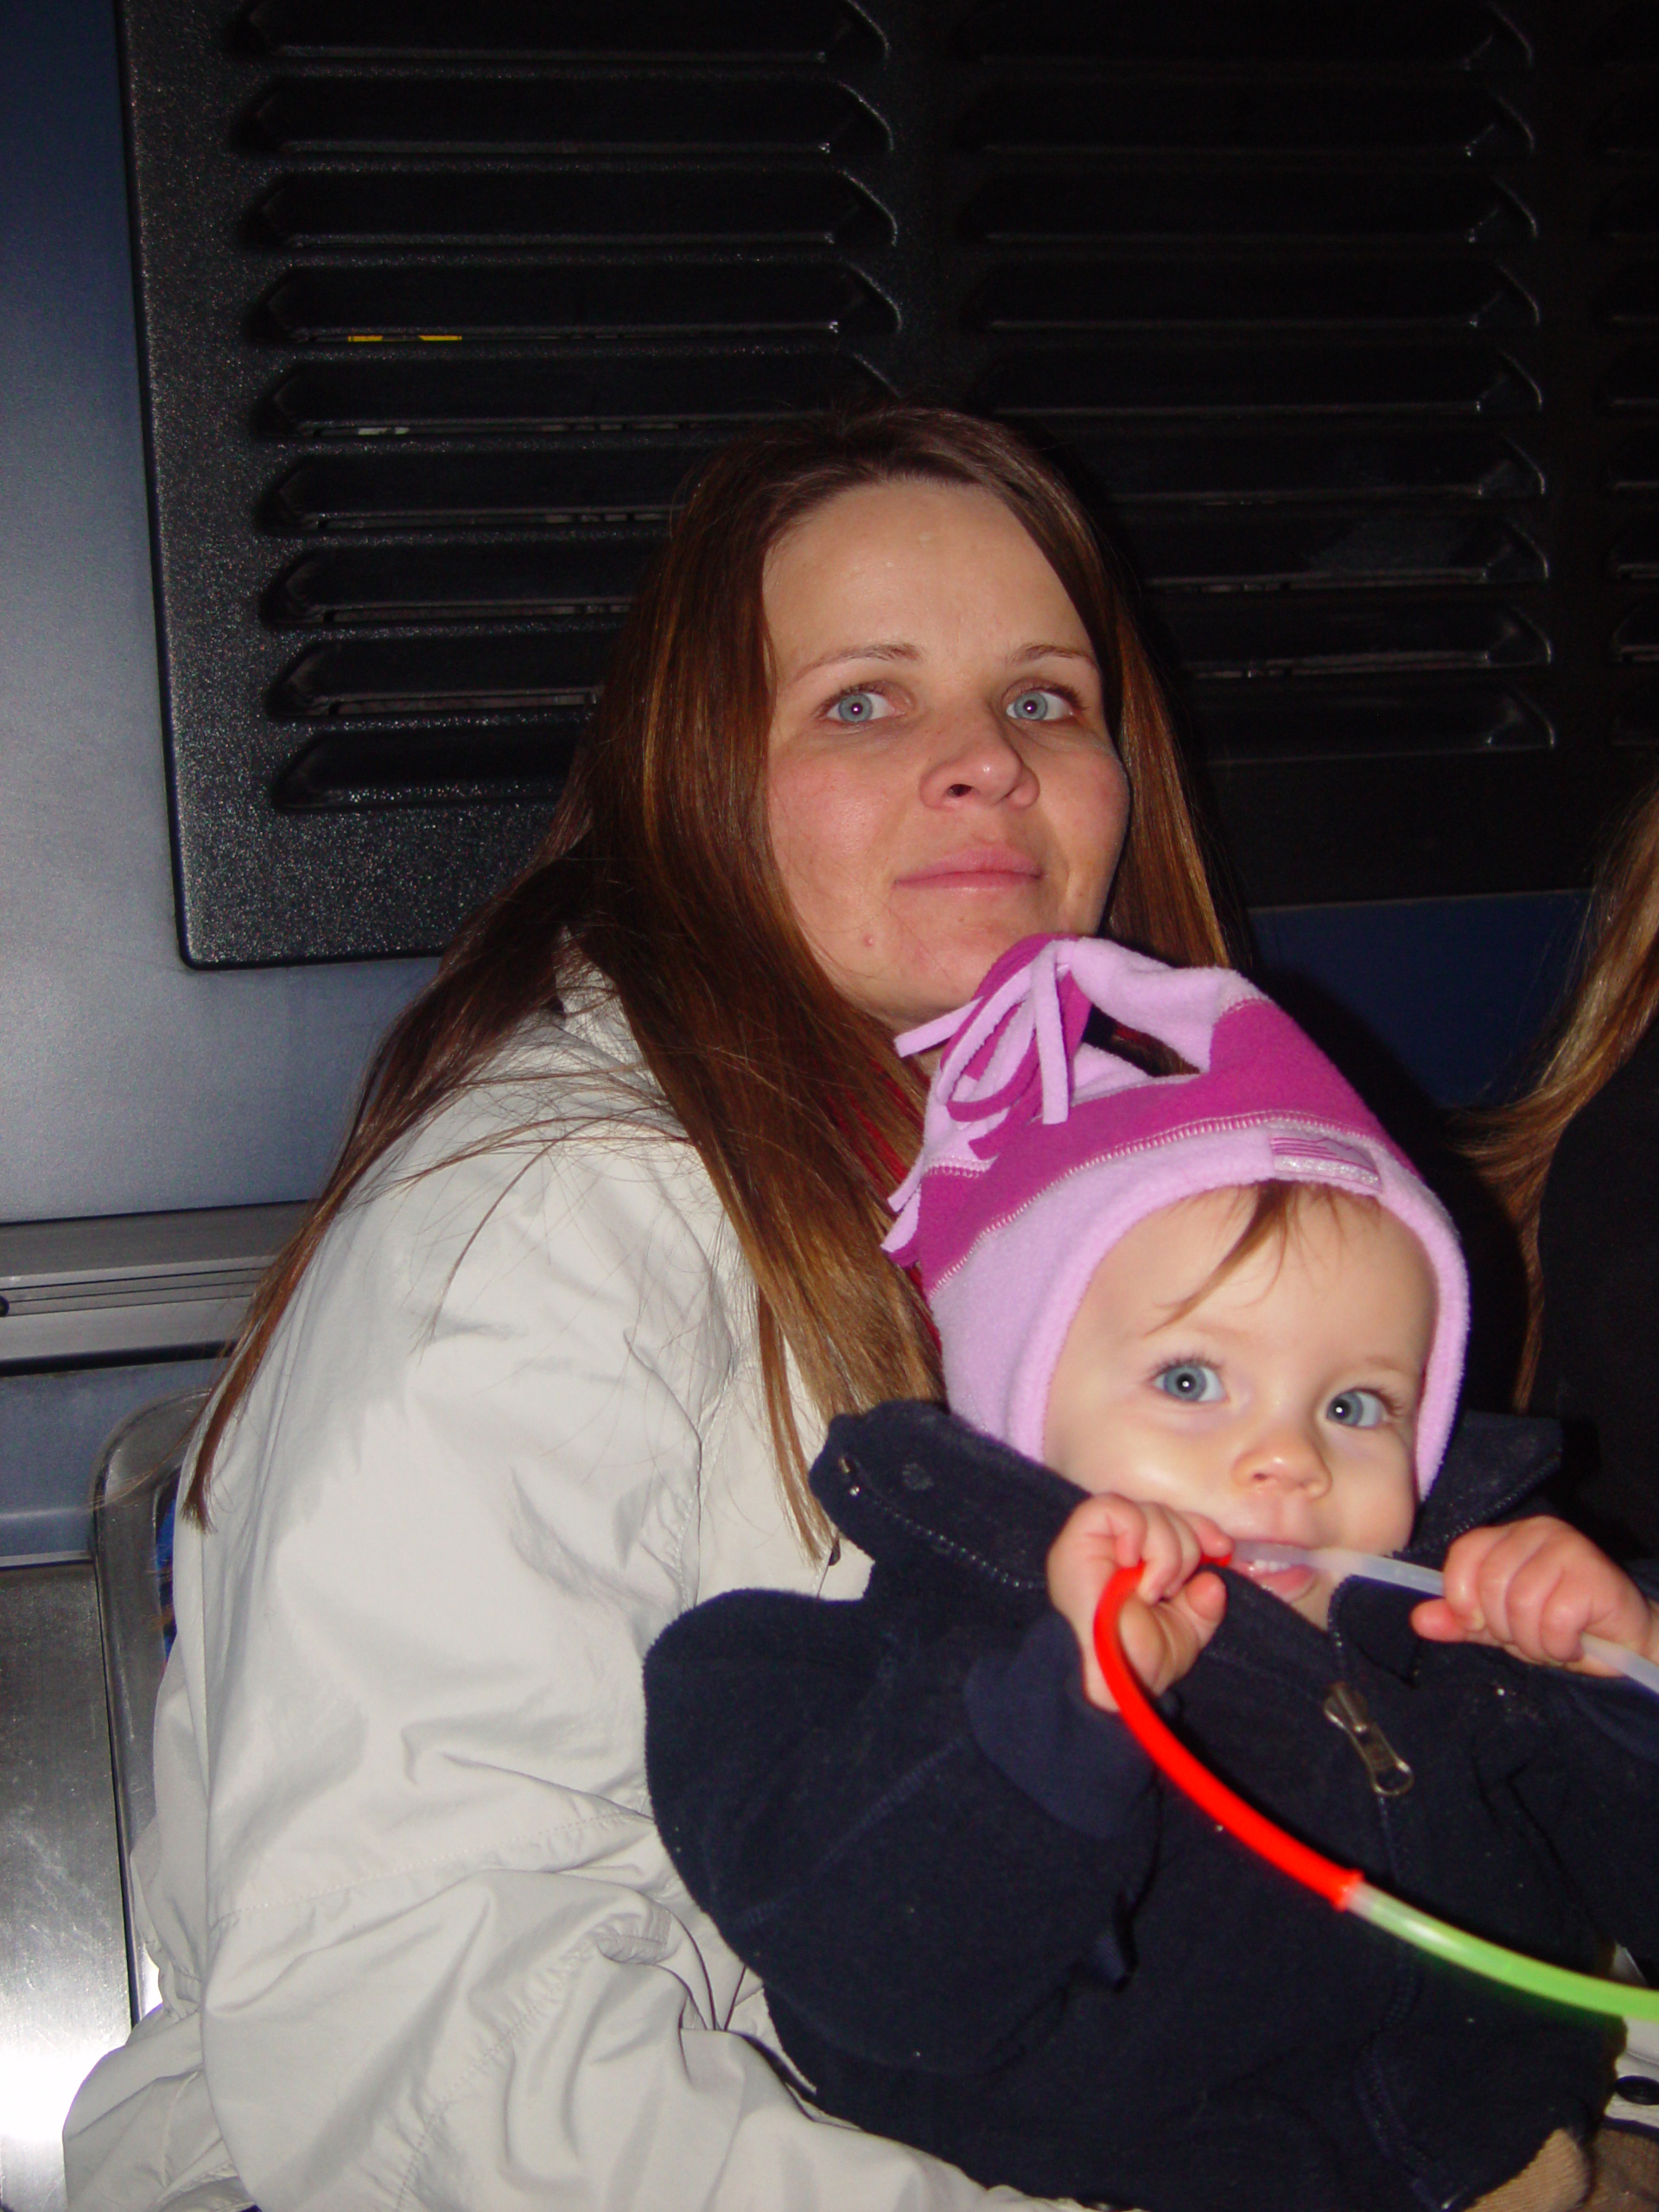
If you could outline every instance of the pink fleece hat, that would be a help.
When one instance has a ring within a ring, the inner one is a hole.
[[[1457,1236],[1444,1210],[1336,1069],[1287,1017],[1238,974],[1224,969],[1178,969],[1105,940],[1032,937],[995,963],[969,1005],[898,1039],[901,1055],[944,1048],[928,1098],[921,1154],[890,1203],[899,1219],[883,1247],[899,1266],[916,1266],[940,1332],[951,1409],[1032,1458],[1042,1459],[1048,1391],[1065,1337],[1098,1262],[1135,1223],[1183,1198],[1272,1180],[1317,1183],[1375,1199],[1398,1217],[1425,1249],[1438,1282],[1438,1309],[1415,1442],[1419,1496],[1433,1484],[1448,1440],[1461,1379],[1468,1319],[1467,1278]],[[1158,1078],[1081,1040],[1091,1007],[1128,1028],[1166,1043],[1199,1072]]]

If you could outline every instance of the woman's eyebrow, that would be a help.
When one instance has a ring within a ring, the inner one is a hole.
[[[838,646],[801,664],[785,680],[791,683],[831,665],[867,659],[887,661],[914,661],[924,658],[918,646],[899,641],[880,641],[850,646]],[[1018,665],[1050,657],[1081,661],[1092,669],[1098,667],[1094,656],[1087,651],[1045,641],[1032,641],[1012,649],[1005,657],[1008,665]]]
[[[1081,661],[1091,668],[1098,668],[1093,654],[1084,650],[1065,646],[1058,644],[1039,641],[1024,645],[1013,650],[1007,657],[1008,663],[1012,664],[1048,658],[1060,658]]]
[[[802,664],[785,679],[791,682],[829,666],[842,663],[867,659],[887,660],[918,660],[923,657],[918,647],[896,640],[835,648]]]

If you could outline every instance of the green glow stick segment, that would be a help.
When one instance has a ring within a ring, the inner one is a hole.
[[[1481,1938],[1457,1929],[1362,1880],[1349,1895],[1345,1909],[1414,1947],[1464,1969],[1534,1995],[1582,2010],[1659,2021],[1659,1989],[1592,1976],[1529,1958]]]

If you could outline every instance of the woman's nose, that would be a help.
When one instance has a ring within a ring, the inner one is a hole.
[[[1038,780],[1001,717],[981,711],[952,722],[942,734],[923,779],[922,797],[928,805],[953,805],[974,799],[988,804],[1027,803],[1038,794]]]

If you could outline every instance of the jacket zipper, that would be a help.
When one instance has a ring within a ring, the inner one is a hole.
[[[1413,1786],[1414,1770],[1399,1754],[1373,1719],[1360,1691],[1340,1679],[1328,1692],[1321,1707],[1325,1717],[1343,1731],[1365,1765],[1372,1789],[1380,1799],[1403,1796]]]
[[[1344,1680],[1349,1656],[1340,1631],[1333,1621],[1328,1630],[1341,1673],[1325,1702],[1325,1710],[1356,1745],[1366,1764],[1376,1802],[1376,1813],[1389,1877],[1397,1885],[1400,1874],[1393,1808],[1410,1786],[1411,1770],[1372,1720],[1361,1694]],[[1414,2144],[1394,2110],[1380,2057],[1373,2048],[1361,2066],[1376,2069],[1373,2095],[1368,2095],[1361,2086],[1361,2102],[1380,2145],[1408,2175],[1414,2193],[1445,2208],[1459,2202],[1460,2193],[1448,2173]],[[1388,1770],[1402,1770],[1405,1778],[1392,1788],[1381,1787],[1370,1758],[1357,1740],[1348,1724],[1330,1709],[1338,1693],[1343,1693],[1343,1711],[1359,1716],[1359,1724],[1369,1732],[1375,1756],[1380,1751],[1389,1764]],[[1419,1972],[1414,1954],[1406,1953],[1395,1972],[1416,1977]]]

